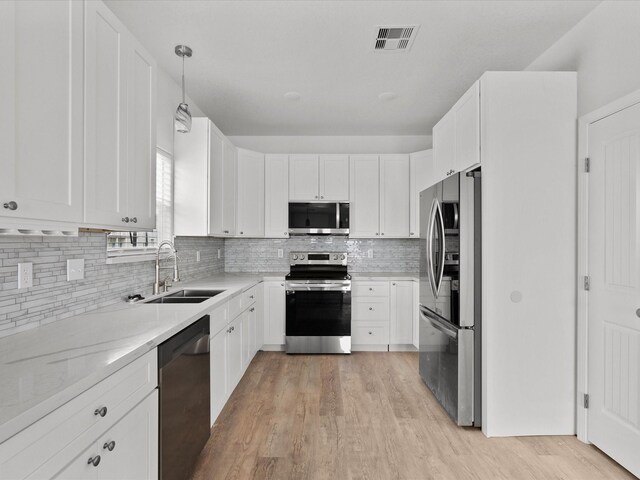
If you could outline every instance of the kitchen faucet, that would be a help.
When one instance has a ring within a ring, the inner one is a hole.
[[[161,282],[159,277],[160,275],[160,270],[169,269],[173,268],[173,282],[180,282],[179,274],[177,250],[171,241],[166,240],[161,242],[158,246],[156,255],[155,272],[155,281],[153,287],[153,295],[160,293],[160,286],[164,287],[164,291],[167,291],[168,286],[166,282],[166,278]],[[173,267],[160,267],[160,250],[165,246],[169,246],[172,250],[174,259],[174,263]]]

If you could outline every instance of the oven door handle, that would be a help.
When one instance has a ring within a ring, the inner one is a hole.
[[[342,283],[328,284],[329,283],[318,284],[296,283],[287,283],[285,287],[286,291],[290,292],[297,291],[345,291],[343,292],[351,291],[351,285],[346,285]]]
[[[420,305],[420,316],[424,319],[429,321],[432,326],[452,339],[457,340],[458,336],[458,330],[442,317],[424,305]]]

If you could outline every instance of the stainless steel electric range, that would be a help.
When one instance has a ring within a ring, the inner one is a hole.
[[[290,252],[290,272],[286,277],[286,352],[290,354],[317,353],[331,353],[346,354],[351,352],[351,278],[347,270],[347,254],[340,252]]]

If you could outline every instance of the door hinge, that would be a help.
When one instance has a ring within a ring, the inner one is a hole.
[[[590,277],[588,276],[584,276],[584,289],[585,291],[589,291],[590,289]]]
[[[589,394],[583,394],[583,407],[586,409],[590,408],[589,407]]]
[[[586,156],[584,164],[584,169],[585,173],[589,173],[590,171],[590,158]]]

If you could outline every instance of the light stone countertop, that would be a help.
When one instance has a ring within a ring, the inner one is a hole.
[[[222,303],[263,280],[282,280],[285,274],[275,272],[255,274],[222,274],[191,282],[182,283],[174,287],[174,292],[183,288],[225,289],[225,292],[199,304],[129,304],[125,302],[80,315],[61,320],[0,339],[0,443],[37,421],[115,372],[156,347],[161,343],[210,312]]]
[[[350,272],[353,280],[360,281],[390,281],[397,280],[395,281],[405,280],[418,281],[420,274],[417,272],[372,272],[368,273],[362,272]]]

